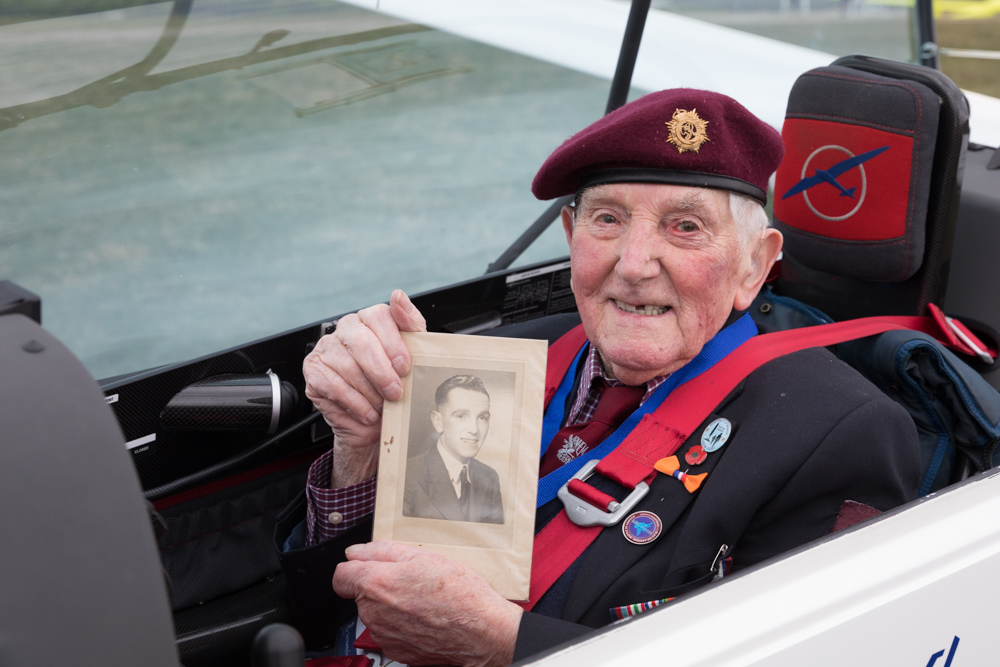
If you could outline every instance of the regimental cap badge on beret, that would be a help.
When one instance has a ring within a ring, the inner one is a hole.
[[[692,151],[698,153],[701,145],[710,140],[705,129],[710,122],[699,117],[695,108],[690,111],[682,109],[676,109],[673,114],[672,120],[665,122],[669,129],[669,136],[667,141],[677,147],[678,152]]]

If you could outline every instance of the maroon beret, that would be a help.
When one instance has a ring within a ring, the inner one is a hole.
[[[692,89],[670,89],[646,95],[614,111],[568,139],[546,160],[534,178],[531,191],[539,200],[551,199],[576,192],[586,187],[607,183],[659,183],[723,189],[738,192],[766,204],[768,180],[778,167],[784,152],[780,134],[730,97],[714,92]]]

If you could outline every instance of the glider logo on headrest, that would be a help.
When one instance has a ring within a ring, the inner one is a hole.
[[[842,146],[827,145],[814,150],[804,162],[799,182],[794,185],[782,196],[783,200],[801,193],[808,207],[816,216],[829,221],[840,221],[848,219],[860,209],[865,199],[867,187],[867,178],[863,164],[889,149],[888,145],[855,156],[852,152]],[[837,198],[846,197],[857,203],[845,213],[838,215],[820,202],[823,197],[828,198],[832,192],[837,192]],[[815,167],[811,176],[806,176],[812,163],[827,164],[840,153],[846,154],[847,157],[826,168]],[[849,175],[856,167],[859,173],[852,180],[860,180],[860,184],[851,186],[850,182],[845,184],[838,180],[841,176]],[[809,196],[809,190],[820,185],[824,189],[815,191],[817,202],[813,202]],[[817,208],[816,203],[829,211],[823,214]],[[824,155],[829,151],[837,151],[831,155]]]

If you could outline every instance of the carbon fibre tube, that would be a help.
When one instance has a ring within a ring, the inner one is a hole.
[[[290,383],[282,382],[272,373],[255,375],[237,374],[224,374],[203,379],[184,388],[171,399],[160,415],[161,426],[168,431],[263,431],[269,434],[275,433],[280,422],[291,414],[298,400],[298,393]]]

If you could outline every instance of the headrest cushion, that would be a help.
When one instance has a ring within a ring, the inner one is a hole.
[[[787,152],[775,178],[774,224],[785,236],[785,252],[806,266],[828,273],[870,281],[897,282],[915,275],[923,260],[929,187],[940,105],[939,97],[920,83],[905,81],[833,65],[807,72],[798,79],[791,92],[782,133]]]

